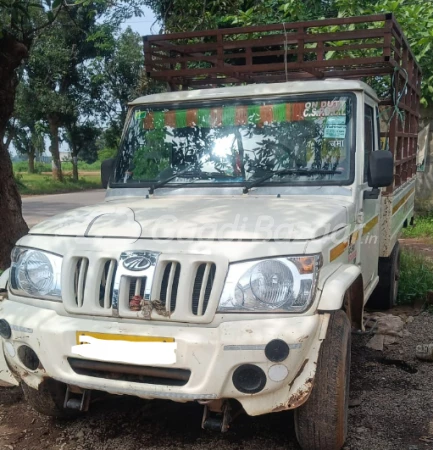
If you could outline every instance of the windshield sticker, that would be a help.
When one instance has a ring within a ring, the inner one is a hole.
[[[345,141],[343,140],[332,140],[334,141],[329,141],[329,145],[333,148],[344,148],[345,146]]]
[[[226,106],[222,107],[157,111],[138,111],[134,114],[136,120],[142,121],[144,129],[162,129],[166,127],[175,128],[199,127],[210,128],[217,128],[234,126],[253,125],[261,127],[270,125],[274,123],[304,121],[324,118],[339,117],[345,118],[346,110],[346,101],[325,101],[319,102],[279,103],[280,104]]]
[[[346,135],[346,116],[332,116],[327,118],[324,133],[324,138],[337,139],[344,139]]]
[[[305,118],[310,117],[314,118],[318,117],[341,116],[346,116],[346,101],[340,101],[336,100],[334,101],[310,102],[305,103],[305,109],[303,114]]]

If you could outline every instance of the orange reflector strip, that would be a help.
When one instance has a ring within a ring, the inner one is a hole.
[[[378,216],[376,216],[372,219],[364,226],[363,231],[363,235],[367,234],[368,233],[377,225],[378,221]]]
[[[348,242],[346,241],[339,244],[330,250],[330,261],[332,261],[339,257],[340,255],[344,253],[344,252],[348,246]]]
[[[392,214],[395,214],[400,208],[409,198],[414,192],[416,188],[412,188],[409,192],[402,197],[399,202],[396,203],[393,207]]]

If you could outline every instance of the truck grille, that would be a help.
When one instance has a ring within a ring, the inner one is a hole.
[[[202,316],[206,312],[208,305],[214,281],[215,277],[216,268],[215,264],[211,263],[204,263],[200,264],[197,270],[194,282],[192,297],[192,311],[194,315],[198,316]]]
[[[105,309],[111,309],[112,305],[112,299],[114,279],[117,266],[117,261],[113,260],[107,260],[104,265],[100,281],[99,296],[99,305]]]
[[[88,258],[79,258],[76,262],[74,273],[74,297],[76,306],[80,309],[83,305],[85,287],[89,262]]]
[[[147,278],[145,277],[128,277],[129,286],[128,290],[129,294],[128,296],[130,299],[135,296],[139,296],[143,298],[145,297],[145,291]]]
[[[180,264],[177,262],[168,262],[164,269],[162,281],[160,291],[160,299],[162,303],[166,305],[166,310],[173,312],[175,311],[180,276],[181,268]]]
[[[212,321],[223,286],[228,264],[225,258],[199,255],[170,255],[136,251],[122,253],[119,259],[98,256],[93,253],[85,256],[65,258],[62,270],[63,301],[66,310],[71,313],[151,320],[161,320],[177,322],[207,323]]]
[[[98,298],[100,307],[106,309],[110,309],[112,305],[112,298],[114,278],[117,265],[117,261],[113,260],[101,260],[99,266],[97,273],[97,280],[99,293]],[[84,303],[85,295],[88,284],[89,259],[85,257],[81,258],[76,258],[73,273],[73,293],[74,303],[77,308],[82,308]]]

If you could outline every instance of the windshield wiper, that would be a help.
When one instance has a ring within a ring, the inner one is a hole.
[[[149,194],[152,195],[156,189],[161,187],[165,185],[174,179],[179,177],[190,178],[210,179],[215,178],[234,178],[229,175],[223,173],[217,172],[205,172],[198,169],[198,170],[190,166],[189,166],[184,169],[158,182],[151,186],[149,190]]]
[[[301,175],[320,174],[341,174],[341,171],[332,170],[310,169],[312,170],[304,169],[282,169],[268,172],[267,174],[256,180],[252,181],[245,186],[242,193],[247,194],[250,189],[259,185],[276,175],[297,174]]]

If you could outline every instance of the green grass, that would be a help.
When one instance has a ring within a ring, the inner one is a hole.
[[[401,304],[412,304],[417,300],[425,300],[428,292],[433,290],[433,262],[421,254],[411,250],[402,250],[400,272],[398,303]]]
[[[402,230],[402,237],[407,238],[433,238],[433,214],[429,214],[425,215],[419,216],[415,218],[415,226],[410,226]]]
[[[19,192],[23,195],[40,195],[62,193],[72,192],[93,189],[97,189],[102,187],[100,177],[99,175],[80,174],[82,175],[77,182],[74,182],[70,176],[65,176],[64,182],[60,182],[53,179],[50,175],[18,173],[16,176]]]
[[[96,161],[95,163],[89,164],[83,161],[78,161],[78,171],[99,171],[101,166],[101,161]],[[22,161],[13,163],[14,172],[19,173],[28,171],[28,161]],[[43,163],[35,163],[35,169],[36,173],[51,172],[52,169],[51,164]],[[71,171],[73,167],[71,162],[62,162],[62,170],[66,172]]]

